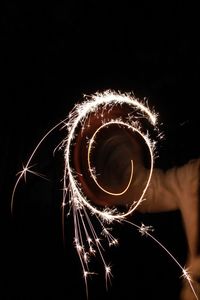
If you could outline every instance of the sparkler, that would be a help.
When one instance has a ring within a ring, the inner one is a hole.
[[[32,170],[30,165],[35,154],[44,140],[54,131],[59,128],[67,129],[67,136],[61,143],[60,149],[64,149],[64,161],[65,163],[63,179],[62,217],[63,225],[63,237],[64,232],[65,207],[68,202],[73,216],[74,226],[74,244],[81,263],[86,289],[87,297],[88,295],[88,277],[96,273],[89,269],[89,263],[92,256],[99,255],[104,267],[106,287],[112,275],[110,263],[107,263],[103,255],[103,245],[102,240],[106,238],[109,246],[118,245],[118,240],[111,234],[111,225],[115,222],[126,222],[134,226],[140,232],[142,236],[147,236],[151,238],[163,249],[168,253],[182,271],[184,278],[186,278],[197,300],[198,298],[194,289],[188,272],[179,263],[169,251],[156,239],[150,234],[153,230],[152,226],[138,225],[128,221],[127,217],[131,215],[143,201],[152,176],[154,158],[155,142],[150,139],[150,132],[149,128],[159,136],[157,124],[157,114],[149,109],[146,103],[139,101],[131,94],[123,94],[119,92],[107,91],[89,96],[85,96],[85,102],[76,105],[67,118],[56,125],[43,137],[34,150],[27,163],[19,175],[13,190],[11,202],[11,210],[13,211],[14,198],[17,186],[22,178],[26,178],[27,171],[37,176],[38,174]],[[98,145],[97,141],[101,133],[112,127],[125,130],[131,135],[137,135],[144,143],[148,150],[150,161],[150,165],[148,175],[146,181],[140,194],[134,201],[127,206],[127,210],[122,212],[117,207],[118,202],[126,198],[127,193],[134,191],[135,176],[137,175],[137,163],[134,158],[129,161],[129,177],[126,183],[121,190],[113,190],[108,186],[104,186],[93,162],[93,156]],[[78,150],[83,151],[84,165],[89,170],[83,170],[80,166]],[[100,226],[100,232],[97,231],[91,220],[91,215],[95,216]],[[79,150],[78,145],[81,140],[81,146]]]

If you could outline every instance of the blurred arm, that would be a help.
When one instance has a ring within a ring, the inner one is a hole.
[[[138,208],[139,211],[144,212],[159,212],[180,209],[184,225],[188,243],[188,258],[187,265],[197,291],[200,295],[200,220],[200,159],[195,159],[180,167],[173,168],[165,172],[159,169],[154,169],[150,185],[149,186],[145,195],[146,200]],[[180,299],[187,300],[194,299],[194,297],[186,281],[186,283],[182,291],[182,298]]]

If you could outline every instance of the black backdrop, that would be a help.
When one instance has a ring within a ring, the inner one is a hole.
[[[138,98],[148,97],[149,105],[159,113],[159,121],[166,138],[158,146],[159,156],[154,164],[163,168],[180,165],[192,158],[198,157],[200,148],[198,128],[199,114],[198,104],[199,100],[199,86],[198,13],[196,8],[177,1],[156,3],[142,1],[133,4],[127,1],[118,4],[113,1],[87,1],[54,1],[48,4],[40,3],[12,1],[3,1],[3,8],[1,12],[1,48],[2,52],[1,57],[1,155],[0,159],[1,165],[0,180],[2,223],[1,247],[3,251],[1,257],[1,299],[86,299],[81,269],[73,244],[73,229],[72,218],[66,219],[66,244],[63,248],[61,229],[60,200],[60,180],[62,173],[62,153],[57,154],[52,160],[52,150],[62,138],[63,132],[53,136],[44,144],[36,160],[52,181],[39,181],[30,177],[25,188],[20,185],[20,190],[16,197],[14,217],[10,216],[10,200],[16,174],[20,169],[43,134],[66,116],[75,103],[82,99],[82,95],[110,89],[126,92],[133,91]],[[149,239],[141,237],[136,230],[124,225],[116,225],[113,229],[120,241],[120,247],[109,249],[106,255],[113,266],[112,284],[106,292],[103,276],[97,274],[89,283],[89,299],[178,299],[181,272],[171,259]],[[183,265],[185,261],[187,248],[179,212],[149,215],[134,215],[130,219],[138,224],[142,222],[150,224],[156,228],[155,235],[172,251]],[[101,267],[97,260],[94,265],[101,275]]]

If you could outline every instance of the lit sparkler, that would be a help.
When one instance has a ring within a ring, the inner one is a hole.
[[[72,212],[74,223],[74,245],[79,257],[81,264],[87,293],[88,295],[88,277],[96,273],[90,271],[89,263],[92,256],[99,255],[104,266],[106,286],[112,275],[110,264],[105,261],[103,254],[103,247],[102,238],[106,239],[109,246],[117,245],[118,241],[111,233],[110,226],[114,221],[119,222],[126,222],[136,227],[142,236],[147,236],[151,238],[163,249],[169,254],[181,269],[184,276],[188,281],[196,298],[198,299],[187,272],[166,248],[156,239],[150,233],[154,229],[150,226],[143,225],[139,226],[125,219],[134,212],[144,199],[145,194],[150,182],[153,170],[154,153],[155,143],[150,140],[149,126],[155,131],[157,131],[157,115],[148,108],[146,104],[139,101],[131,94],[123,94],[111,91],[107,91],[103,93],[97,93],[91,96],[85,96],[85,102],[76,105],[67,118],[56,125],[43,137],[34,150],[27,163],[20,173],[13,190],[11,205],[11,210],[13,210],[13,205],[15,192],[20,180],[29,172],[33,174],[38,174],[30,169],[30,165],[33,157],[43,141],[54,131],[61,127],[67,130],[68,134],[61,144],[61,148],[64,149],[64,159],[65,163],[64,174],[64,180],[62,206],[63,232],[64,228],[65,209],[67,202],[70,204],[70,212]],[[150,160],[150,166],[147,180],[139,196],[128,207],[127,211],[123,212],[119,211],[114,201],[114,205],[105,204],[104,208],[98,208],[98,201],[89,198],[97,192],[102,198],[119,199],[125,196],[131,190],[135,177],[135,163],[134,159],[130,159],[130,173],[127,182],[120,191],[114,191],[102,185],[99,179],[99,175],[93,163],[92,158],[94,151],[98,146],[97,141],[101,132],[113,126],[125,129],[131,134],[135,134],[141,138],[148,149]],[[83,145],[87,148],[80,151],[86,151],[85,160],[88,168],[87,173],[89,183],[95,185],[95,192],[91,193],[90,188],[85,181],[84,175],[80,170],[76,168],[77,162],[73,152],[79,138],[85,141]],[[98,234],[90,218],[90,214],[94,215],[100,224],[101,232]],[[148,122],[148,126],[144,127],[143,123]],[[97,122],[94,125],[94,116]],[[124,114],[120,113],[124,110]]]

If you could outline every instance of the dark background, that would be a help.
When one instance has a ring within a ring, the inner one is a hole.
[[[53,148],[63,139],[64,131],[53,135],[45,142],[35,160],[37,170],[47,174],[50,181],[43,181],[30,175],[26,185],[20,184],[16,197],[14,216],[10,215],[10,201],[16,173],[21,170],[38,141],[55,124],[65,118],[75,103],[81,101],[82,95],[110,89],[119,90],[123,92],[134,92],[136,96],[142,99],[147,96],[149,106],[158,112],[160,125],[165,137],[158,145],[159,156],[154,164],[164,169],[187,162],[189,159],[198,157],[200,148],[199,135],[199,70],[200,58],[198,46],[199,32],[198,11],[196,7],[187,5],[177,1],[156,3],[149,1],[132,2],[124,1],[118,5],[115,1],[53,1],[47,4],[42,3],[13,1],[2,1],[1,18],[1,124],[0,129],[1,149],[0,164],[1,219],[2,223],[1,246],[1,299],[86,299],[80,264],[73,245],[73,230],[72,217],[66,218],[66,244],[64,249],[62,239],[60,201],[61,197],[60,184],[63,164],[62,153],[52,156]],[[125,225],[116,225],[113,229],[120,241],[120,246],[107,251],[108,260],[113,266],[112,284],[106,292],[103,276],[98,275],[89,281],[89,299],[177,299],[181,283],[181,272],[171,259],[157,245],[147,238],[141,237],[136,230]],[[181,263],[185,262],[187,248],[179,211],[161,214],[143,215],[136,214],[130,219],[139,225],[143,222],[156,227],[155,234],[172,252]],[[101,266],[97,259],[93,266],[101,273]]]

